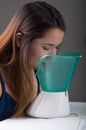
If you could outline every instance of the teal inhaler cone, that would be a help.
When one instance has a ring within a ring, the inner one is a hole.
[[[70,86],[72,80],[76,69],[79,61],[82,56],[80,53],[73,51],[65,51],[55,55],[50,54],[42,56],[40,59],[38,63],[38,66],[36,74],[39,80],[40,84],[42,88],[42,90],[35,100],[27,110],[27,114],[33,117],[48,118],[60,117],[67,116],[70,114],[69,98],[68,94],[68,90]]]
[[[72,51],[66,51],[64,52],[63,52],[57,55],[51,55],[51,54],[43,56],[40,60],[38,64],[37,75],[43,91],[50,92],[63,92],[68,90],[73,77],[75,71],[80,58],[83,56],[79,53]]]

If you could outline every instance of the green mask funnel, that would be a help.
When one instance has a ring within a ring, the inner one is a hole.
[[[37,73],[36,73],[38,77],[40,83],[43,91],[50,92],[61,92],[66,91],[68,90],[73,77],[75,71],[80,58],[83,56],[79,53],[72,51],[65,51],[57,55],[55,55],[49,54],[42,57],[39,61],[38,66]]]
[[[68,91],[70,84],[74,75],[74,73],[76,69],[77,65],[79,61],[82,56],[80,53],[73,51],[65,51],[55,55],[49,54],[42,57],[40,59],[38,63],[38,66],[36,74],[38,77],[40,84],[42,88],[42,90],[39,94],[35,100],[27,110],[27,114],[33,117],[46,118],[62,117],[67,116],[70,114],[69,100]]]

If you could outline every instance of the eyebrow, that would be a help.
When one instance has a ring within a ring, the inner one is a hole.
[[[42,44],[45,45],[54,46],[54,44],[50,43],[44,43],[46,44]],[[61,45],[62,44],[59,44],[55,47],[60,47]]]

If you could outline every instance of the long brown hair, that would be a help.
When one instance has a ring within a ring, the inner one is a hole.
[[[30,42],[36,38],[42,37],[44,35],[45,31],[51,28],[59,28],[63,31],[65,32],[66,28],[64,20],[61,14],[58,10],[47,3],[45,2],[32,2],[26,4],[16,13],[7,27],[0,37],[0,68],[2,72],[6,83],[9,87],[16,100],[17,104],[16,109],[15,116],[19,116],[24,115],[25,111],[27,107],[35,98],[37,93],[32,80],[32,70],[29,63],[30,63],[28,56],[29,49],[29,45],[32,43]],[[19,48],[16,44],[16,35],[17,33],[21,33],[20,42],[21,44]]]

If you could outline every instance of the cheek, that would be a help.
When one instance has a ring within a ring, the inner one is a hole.
[[[30,52],[30,56],[31,60],[35,60],[34,61],[40,58],[41,56],[41,55],[40,51],[36,50],[33,50]]]
[[[35,66],[36,68],[39,60],[44,54],[41,48],[31,48],[30,53],[29,51],[30,62],[31,66],[35,68]]]

